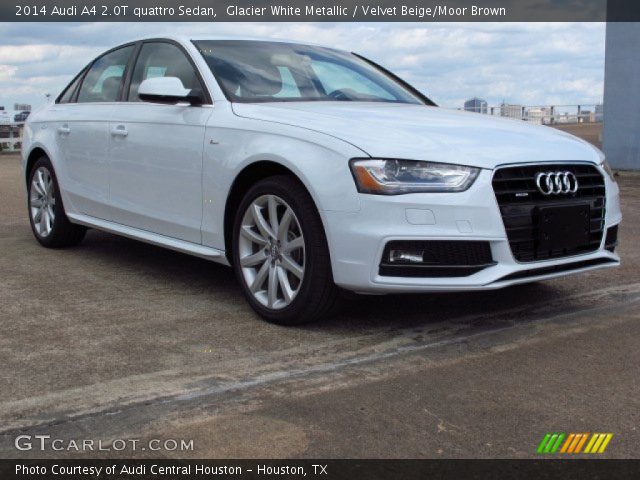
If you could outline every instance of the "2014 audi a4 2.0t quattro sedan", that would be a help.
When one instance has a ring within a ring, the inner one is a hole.
[[[53,103],[30,116],[25,129],[22,156],[30,222],[36,239],[46,247],[68,247],[81,241],[88,226],[232,265],[249,303],[265,320],[293,325],[325,316],[333,309],[341,289],[361,293],[431,292],[491,289],[618,265],[617,230],[621,217],[618,186],[599,149],[560,131],[513,120],[443,109],[390,72],[359,55],[327,48],[285,42],[171,37],[140,40],[116,47],[87,64]]]

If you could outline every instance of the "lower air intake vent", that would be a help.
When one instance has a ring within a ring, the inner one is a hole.
[[[618,225],[616,225],[607,229],[607,232],[605,240],[605,248],[611,252],[614,252],[616,247],[618,244]]]
[[[382,260],[379,269],[379,274],[383,276],[408,277],[463,277],[471,275],[485,268],[495,265],[492,256],[489,242],[479,241],[390,241],[385,247]]]

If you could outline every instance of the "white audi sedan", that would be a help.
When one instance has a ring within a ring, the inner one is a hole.
[[[264,319],[281,324],[298,324],[329,315],[343,290],[371,294],[492,289],[618,265],[617,230],[621,217],[618,188],[601,152],[584,141],[554,129],[478,114],[444,110],[391,72],[357,54],[322,47],[275,41],[169,37],[136,41],[113,48],[89,63],[51,104],[30,116],[25,129],[22,158],[30,222],[36,239],[45,247],[65,247],[80,243],[88,226],[233,266],[248,302]]]

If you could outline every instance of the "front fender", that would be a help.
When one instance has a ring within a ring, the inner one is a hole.
[[[348,163],[349,158],[366,155],[354,146],[333,137],[296,127],[285,126],[257,120],[235,117],[233,126],[212,124],[208,126],[205,136],[203,164],[203,243],[224,250],[224,234],[222,227],[226,204],[231,187],[240,172],[250,165],[262,161],[274,162],[292,171],[306,187],[319,210],[321,217],[325,221],[324,211],[356,212],[360,209],[359,197]]]

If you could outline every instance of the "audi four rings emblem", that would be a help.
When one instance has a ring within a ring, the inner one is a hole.
[[[544,195],[554,195],[575,193],[578,189],[578,181],[576,175],[569,171],[558,171],[554,172],[541,172],[536,175],[535,180],[538,190]]]

